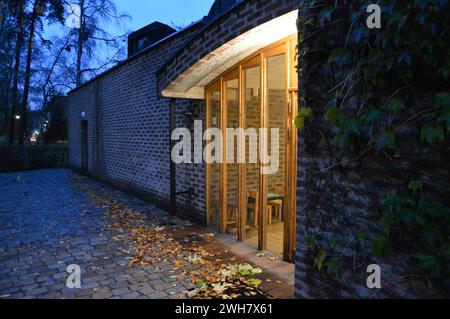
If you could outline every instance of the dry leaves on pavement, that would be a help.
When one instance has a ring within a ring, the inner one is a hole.
[[[262,281],[254,277],[263,271],[259,268],[254,267],[249,264],[229,264],[217,254],[210,253],[197,243],[203,240],[213,240],[215,235],[211,233],[192,233],[187,235],[181,240],[175,240],[174,235],[183,228],[183,226],[167,225],[157,225],[156,221],[146,218],[103,193],[98,192],[86,184],[78,183],[80,189],[90,194],[91,198],[96,205],[105,209],[110,229],[117,233],[114,239],[120,241],[126,241],[131,247],[130,252],[129,266],[138,265],[145,266],[156,265],[160,263],[171,263],[172,272],[178,272],[170,277],[182,281],[187,275],[196,287],[186,295],[191,298],[218,298],[225,299],[266,297],[258,288]],[[233,262],[236,258],[229,258]]]

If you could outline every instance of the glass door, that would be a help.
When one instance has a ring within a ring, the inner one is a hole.
[[[207,224],[213,226],[218,229],[220,228],[221,218],[220,206],[221,186],[221,162],[212,161],[212,158],[208,158],[207,161],[210,165],[206,165],[207,173],[207,184],[206,188],[207,208]],[[221,129],[221,100],[220,81],[210,87],[206,92],[206,99],[207,107],[206,122],[207,128]],[[221,149],[214,149],[214,153],[207,155],[217,158],[217,152],[221,152]],[[211,142],[213,138],[212,136],[207,136],[207,143]]]
[[[224,225],[222,231],[230,234],[237,235],[237,230],[239,210],[239,176],[238,149],[237,136],[229,136],[230,129],[234,130],[240,128],[239,95],[239,77],[238,70],[234,70],[223,78],[223,95],[224,107],[223,120],[224,120],[222,133],[224,137],[224,151],[226,164],[224,166],[224,194],[223,209],[224,213],[222,217]]]
[[[242,106],[243,127],[247,133],[245,137],[245,152],[246,162],[244,166],[244,186],[243,193],[244,197],[243,219],[241,223],[243,225],[242,234],[243,232],[242,240],[255,248],[259,248],[260,236],[260,227],[261,221],[260,216],[261,212],[260,207],[260,169],[258,137],[261,120],[261,77],[260,56],[250,61],[243,66],[242,71],[242,83],[243,88],[242,93]]]
[[[287,136],[287,115],[288,111],[287,102],[288,96],[287,85],[287,62],[286,45],[282,45],[269,51],[265,55],[265,109],[267,116],[268,142],[267,147],[270,160],[271,172],[267,176],[267,224],[265,235],[267,238],[267,245],[266,249],[281,255],[284,253],[285,241],[285,227],[286,205],[287,194],[286,189],[286,170],[288,141]]]
[[[297,37],[293,36],[256,53],[229,71],[222,75],[206,89],[207,111],[206,117],[207,127],[220,129],[221,144],[216,151],[221,151],[220,162],[208,162],[206,174],[207,185],[206,190],[207,224],[217,228],[223,233],[237,234],[237,239],[257,248],[283,255],[285,260],[293,260],[295,246],[296,210],[297,136],[292,124],[297,112]],[[212,140],[208,137],[207,144]]]

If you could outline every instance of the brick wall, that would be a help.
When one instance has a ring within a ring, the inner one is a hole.
[[[195,30],[186,31],[131,59],[70,93],[69,98],[69,136],[70,142],[69,161],[71,168],[81,169],[81,112],[85,112],[88,125],[89,172],[92,176],[111,183],[120,188],[135,192],[165,208],[170,208],[170,100],[160,98],[157,89],[156,72],[177,49],[186,42]],[[204,220],[204,168],[201,164],[190,167],[179,165],[177,169],[177,192],[189,189],[188,193],[177,196],[181,215],[198,220]],[[204,107],[202,103],[185,100],[176,100],[176,110],[195,109],[197,118],[204,119]],[[183,121],[182,116],[178,115],[176,120]],[[191,123],[184,122],[185,127]]]
[[[209,25],[196,35],[194,40],[182,48],[178,54],[169,60],[163,69],[159,70],[159,90],[162,91],[178,77],[182,73],[188,69],[201,59],[207,55],[233,39],[258,26],[294,10],[298,8],[299,0],[245,0],[240,3],[232,10],[226,13]]]
[[[206,168],[205,164],[187,164],[183,163],[176,166],[177,196],[177,209],[179,214],[184,217],[202,224],[206,224],[206,212],[205,189]],[[176,109],[176,127],[188,128],[191,132],[191,136],[194,137],[194,121],[201,120],[203,129],[206,127],[205,116],[205,106],[204,101],[199,101],[195,100],[187,101],[179,100]],[[203,152],[203,148],[200,150],[195,148],[193,139],[191,143],[193,153],[195,151]]]

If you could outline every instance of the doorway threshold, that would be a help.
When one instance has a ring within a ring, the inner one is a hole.
[[[217,241],[232,253],[241,257],[248,262],[255,266],[260,267],[263,271],[262,276],[263,282],[259,288],[274,299],[290,299],[294,298],[295,270],[295,265],[282,260],[282,255],[270,252],[261,251],[243,242],[239,242],[229,234],[222,234],[215,231],[211,231],[215,234]]]

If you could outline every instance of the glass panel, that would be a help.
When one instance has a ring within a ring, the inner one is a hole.
[[[239,166],[237,159],[237,150],[238,144],[237,137],[232,139],[227,136],[227,146],[226,150],[227,156],[227,181],[226,185],[227,191],[227,219],[226,231],[233,234],[237,233],[238,204]],[[235,129],[239,128],[239,83],[238,79],[234,79],[225,82],[225,98],[227,113],[227,128],[231,128]]]
[[[258,249],[259,223],[259,214],[260,168],[258,152],[258,139],[252,141],[248,135],[246,138],[246,179],[247,213],[244,217],[245,221],[244,225],[245,229],[244,241]],[[243,98],[245,111],[245,120],[247,132],[253,131],[258,137],[261,118],[261,109],[260,66],[254,67],[243,70],[244,92]]]
[[[220,185],[221,163],[214,163],[210,165],[210,185],[207,187],[210,187],[210,198],[209,205],[210,209],[208,213],[209,215],[209,224],[217,228],[218,230],[220,223]],[[216,128],[220,129],[221,118],[220,101],[220,90],[216,90],[218,91],[213,91],[207,94],[208,101],[210,109],[211,119],[210,118],[211,128]]]
[[[278,171],[274,174],[267,176],[268,191],[268,195],[267,246],[267,250],[277,253],[283,254],[284,211],[286,196],[285,178],[286,166],[286,124],[287,112],[286,81],[287,77],[286,70],[286,55],[283,54],[267,58],[267,75],[266,100],[268,112],[268,120],[269,134],[268,143],[269,153],[272,157],[276,155],[277,150],[272,148],[272,129],[278,129],[279,139],[278,159],[279,165]]]

